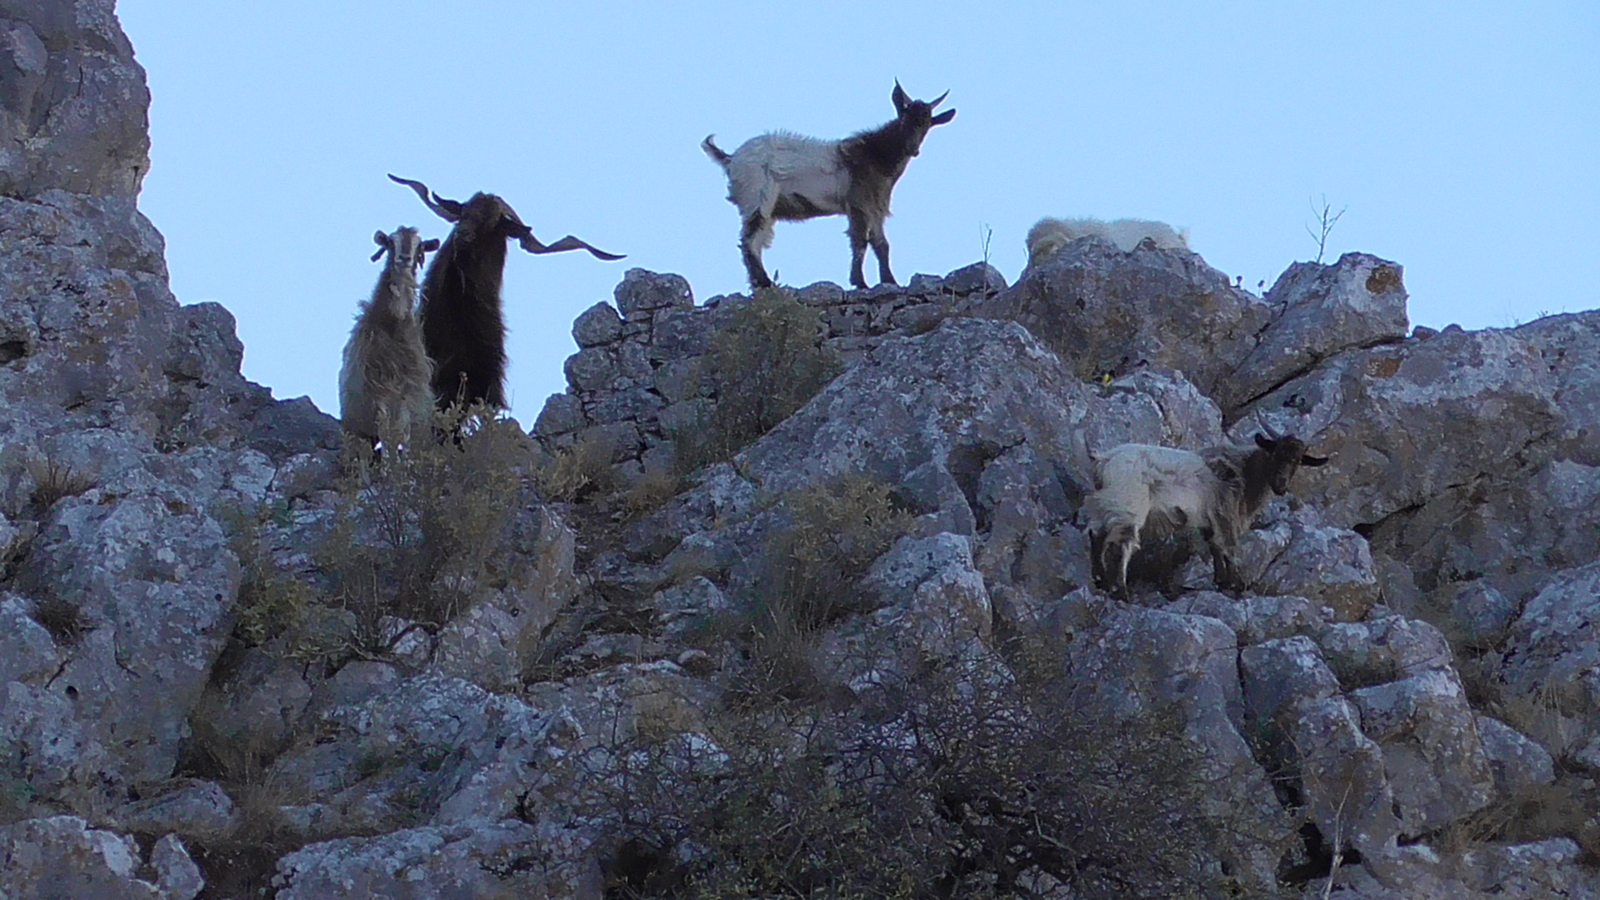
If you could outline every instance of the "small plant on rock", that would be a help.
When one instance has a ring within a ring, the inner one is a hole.
[[[823,324],[820,312],[799,302],[790,292],[779,288],[758,289],[752,298],[735,310],[726,326],[713,336],[709,351],[702,357],[699,378],[715,394],[715,403],[696,426],[672,436],[679,449],[680,470],[687,472],[705,464],[728,459],[800,409],[838,374],[841,367],[836,355],[821,344]]]

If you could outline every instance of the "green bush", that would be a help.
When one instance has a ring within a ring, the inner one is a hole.
[[[726,460],[782,422],[810,400],[837,375],[841,367],[835,353],[820,344],[824,325],[819,311],[802,304],[780,287],[757,290],[751,300],[735,309],[727,325],[713,336],[708,352],[701,358],[698,374],[702,387],[708,387],[716,400],[701,422],[672,436],[678,448],[679,467],[685,473],[707,463]]]

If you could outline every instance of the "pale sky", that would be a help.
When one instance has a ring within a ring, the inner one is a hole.
[[[356,308],[377,279],[371,234],[407,223],[441,239],[449,228],[385,173],[421,180],[454,200],[484,189],[504,196],[545,242],[571,233],[628,259],[607,264],[582,253],[532,257],[512,246],[504,290],[513,414],[529,427],[549,394],[563,390],[572,319],[611,292],[628,266],[684,274],[699,300],[746,288],[736,243],[739,225],[722,172],[698,148],[709,132],[727,149],[775,128],[835,139],[889,120],[894,79],[923,100],[947,90],[956,120],[934,130],[899,184],[887,230],[897,277],[947,272],[982,258],[988,229],[991,261],[1013,282],[1024,264],[1023,236],[1040,216],[1145,217],[1189,228],[1193,250],[1249,288],[1316,254],[1310,202],[1347,210],[1329,238],[1328,258],[1359,249],[1403,264],[1413,324],[1499,326],[1600,306],[1600,2],[1172,3],[477,3],[123,0],[118,14],[150,79],[153,164],[140,205],[165,236],[173,289],[182,302],[220,301],[237,316],[248,377],[338,415],[337,371]],[[766,266],[782,283],[847,282],[849,255],[842,217],[779,224]]]

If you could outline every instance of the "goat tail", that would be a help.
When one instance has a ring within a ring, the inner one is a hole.
[[[716,135],[710,134],[702,142],[701,146],[704,151],[711,159],[719,164],[726,170],[731,162],[732,157],[720,148],[716,146],[713,140]]]

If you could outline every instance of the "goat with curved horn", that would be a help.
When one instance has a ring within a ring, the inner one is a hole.
[[[542,244],[506,201],[494,194],[478,192],[464,203],[443,198],[419,181],[390,176],[392,181],[411,188],[431,210],[454,225],[427,271],[421,291],[421,315],[425,345],[434,366],[432,384],[435,402],[442,409],[454,403],[469,404],[480,402],[496,408],[505,408],[504,381],[506,362],[501,293],[508,240],[515,238],[526,252],[540,254],[582,249],[603,260],[622,259],[621,255],[606,253],[571,235],[548,245]]]

